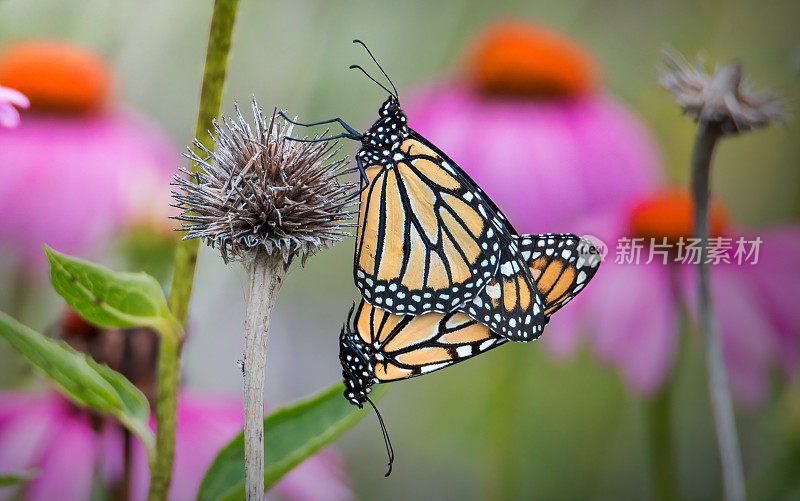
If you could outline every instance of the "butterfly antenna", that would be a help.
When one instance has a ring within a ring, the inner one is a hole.
[[[393,96],[399,101],[399,96],[396,88],[392,81],[388,75],[379,63],[370,50],[363,41],[359,40],[360,39],[356,39],[352,42],[362,45],[380,70],[387,79],[394,90]]]
[[[394,453],[385,424],[381,415],[374,403],[367,396],[366,401],[371,405],[375,412],[379,422],[385,443],[387,451],[388,459],[388,470],[385,475],[386,478],[391,474],[394,457]]]
[[[349,69],[358,69],[362,72],[371,80],[383,89],[388,93],[392,95],[396,98],[398,97],[396,96],[383,85],[370,75],[368,74],[364,68],[359,65],[353,65],[349,66]]]

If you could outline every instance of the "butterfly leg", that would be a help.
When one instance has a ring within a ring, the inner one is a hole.
[[[289,136],[283,136],[288,140],[299,142],[315,143],[329,141],[342,138],[354,139],[355,140],[360,140],[360,138],[347,133],[343,133],[338,135],[327,137],[316,138],[306,139],[296,138]]]
[[[363,180],[363,184],[360,191],[362,191],[369,186],[369,179],[366,174],[366,172],[361,159],[357,154],[355,160],[357,166],[346,170],[342,173],[349,174],[357,171],[359,174],[360,180]]]
[[[295,125],[306,127],[321,125],[332,123],[338,123],[346,130],[348,134],[344,134],[337,137],[347,137],[351,139],[355,139],[360,140],[363,135],[361,134],[350,126],[339,117],[333,119],[311,123],[305,123],[297,122],[291,119],[282,111],[278,113],[287,121]]]
[[[360,179],[363,180],[363,186],[361,190],[362,191],[368,187],[370,182],[368,176],[367,178],[366,172],[360,157],[356,156],[356,160],[357,168],[359,172]]]

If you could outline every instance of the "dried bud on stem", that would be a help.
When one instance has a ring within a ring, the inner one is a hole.
[[[345,171],[346,159],[336,159],[340,148],[329,142],[303,142],[290,139],[292,125],[276,119],[275,113],[267,120],[253,99],[254,127],[247,123],[236,107],[236,118],[214,123],[214,152],[195,141],[195,147],[207,156],[201,157],[190,151],[189,157],[199,166],[197,174],[184,170],[187,177],[174,177],[179,190],[172,193],[183,213],[177,217],[186,231],[185,238],[201,238],[210,246],[219,248],[226,263],[231,256],[242,261],[249,275],[243,373],[244,377],[246,491],[248,500],[262,500],[264,487],[263,398],[266,357],[266,343],[271,314],[278,293],[293,257],[300,256],[304,264],[307,257],[339,241],[346,235],[344,221],[352,219],[358,202],[356,183],[340,183],[336,178]]]
[[[709,232],[708,212],[710,193],[711,160],[718,140],[726,134],[742,133],[780,120],[785,116],[782,102],[769,92],[753,92],[743,79],[741,62],[718,66],[714,74],[707,74],[699,64],[690,65],[679,55],[664,51],[663,57],[666,67],[659,78],[660,84],[671,92],[684,111],[699,123],[691,161],[691,178],[694,207],[694,235],[702,241],[701,256],[698,266],[698,327],[705,340],[709,390],[721,460],[726,500],[743,501],[745,497],[744,474],[728,380],[723,360],[719,334],[711,300],[709,269],[707,259]]]
[[[718,125],[723,133],[733,133],[744,132],[780,121],[785,117],[784,106],[780,99],[771,92],[754,92],[742,76],[742,62],[736,61],[718,66],[713,74],[709,74],[704,71],[699,59],[694,65],[690,64],[681,56],[670,51],[664,51],[662,55],[666,67],[659,76],[659,83],[672,94],[685,113],[699,122]]]
[[[207,155],[204,159],[190,151],[189,157],[201,167],[196,174],[183,170],[187,177],[175,176],[176,184],[183,192],[173,192],[174,197],[184,211],[178,218],[186,232],[184,239],[201,238],[210,246],[219,248],[226,263],[230,255],[246,258],[259,248],[271,255],[280,255],[287,266],[297,254],[304,260],[317,251],[333,244],[346,235],[342,221],[352,219],[355,212],[351,210],[356,203],[355,183],[339,183],[337,178],[343,171],[347,161],[342,158],[334,160],[341,148],[329,142],[299,142],[286,139],[292,132],[292,124],[276,120],[275,113],[268,120],[253,100],[255,125],[252,129],[236,107],[237,119],[222,119],[222,123],[214,123],[214,152],[210,151],[195,140],[195,146]]]

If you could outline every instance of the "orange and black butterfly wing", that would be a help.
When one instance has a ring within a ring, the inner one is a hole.
[[[587,285],[598,269],[600,262],[599,253],[589,241],[572,234],[545,234],[515,237],[518,243],[518,254],[512,258],[507,251],[503,253],[503,261],[496,276],[486,285],[479,295],[464,310],[472,318],[486,325],[499,335],[513,341],[530,341],[539,337],[552,314],[566,304]]]
[[[367,166],[365,170],[369,183],[362,194],[354,267],[355,282],[365,300],[392,313],[418,315],[429,312],[448,312],[459,308],[474,298],[494,276],[500,264],[502,248],[515,246],[507,221],[480,189],[449,159],[427,142],[413,135],[402,141],[395,151],[390,165]]]
[[[504,234],[509,236],[518,235],[518,233],[511,223],[493,201],[472,178],[442,151],[435,145],[413,129],[410,129],[410,138],[418,142],[434,152],[434,154],[444,160],[458,172],[459,177],[472,186],[474,191],[478,193],[483,201],[489,208],[491,213],[494,214],[501,223],[505,230]]]
[[[384,382],[408,378],[435,371],[465,360],[502,343],[504,339],[491,332],[485,325],[477,322],[461,312],[452,312],[447,314],[431,313],[412,317],[405,316],[385,334],[379,348],[374,357],[375,377],[379,382]]]
[[[525,261],[517,254],[512,256],[510,252],[504,252],[504,259],[500,266],[496,275],[487,284],[478,296],[462,310],[472,318],[482,323],[501,336],[512,341],[524,342],[533,340],[540,336],[547,322],[543,301],[536,288]]]
[[[536,289],[543,302],[545,315],[550,316],[566,304],[585,287],[598,270],[601,260],[599,253],[589,240],[570,234],[546,234],[542,235],[525,235],[518,237],[520,255],[529,268],[531,276],[535,282]]]
[[[345,396],[357,406],[365,400],[370,386],[374,384],[405,379],[432,372],[465,360],[504,343],[505,339],[493,333],[484,325],[459,312],[443,314],[434,312],[416,316],[406,315],[395,315],[370,305],[362,300],[353,319],[349,318],[342,332],[340,355],[346,387]]]

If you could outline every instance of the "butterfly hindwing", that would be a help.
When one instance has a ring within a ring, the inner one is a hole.
[[[509,251],[502,254],[502,262],[495,277],[489,281],[479,295],[463,310],[472,318],[486,325],[500,336],[510,340],[527,342],[539,337],[552,314],[570,301],[593,277],[600,263],[600,257],[593,245],[587,240],[572,234],[517,235],[514,255]]]
[[[472,318],[486,325],[499,335],[509,340],[526,342],[538,338],[547,322],[542,299],[537,291],[525,261],[517,253],[505,252],[503,256],[504,259],[495,275],[472,302],[463,309]]]
[[[544,234],[542,235],[524,235],[518,238],[520,255],[528,267],[535,283],[537,292],[542,299],[545,313],[548,317],[566,304],[585,287],[595,274],[601,262],[600,254],[590,241],[573,234]]]

